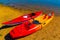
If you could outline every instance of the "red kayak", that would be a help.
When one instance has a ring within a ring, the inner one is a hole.
[[[41,12],[43,11],[38,11],[40,12],[37,12],[29,14],[24,15],[19,17],[7,22],[2,23],[4,24],[11,24],[19,22],[22,22],[28,20],[35,18],[43,13]]]
[[[15,39],[16,38],[23,37],[35,32],[36,31],[40,29],[41,29],[42,25],[41,27],[40,23],[36,20],[31,23],[27,21],[24,23],[15,27],[13,30],[11,30],[9,34],[10,34],[11,38]],[[40,27],[39,28],[39,26],[40,26]]]

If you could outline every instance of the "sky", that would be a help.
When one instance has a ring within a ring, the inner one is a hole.
[[[6,5],[15,4],[19,4],[28,5],[26,4],[31,5],[38,5],[42,6],[40,5],[47,6],[51,6],[60,7],[60,0],[0,0],[1,5],[2,3]]]

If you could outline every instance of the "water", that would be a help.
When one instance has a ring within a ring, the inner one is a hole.
[[[37,8],[39,8],[35,6],[44,7],[48,8],[46,9],[54,10],[57,15],[59,15],[60,13],[60,0],[25,0],[27,1],[23,0],[0,0],[0,4],[8,5],[9,6],[13,6],[17,8],[21,7],[23,4],[25,8],[26,7],[29,6],[29,5],[33,7],[34,6]],[[26,5],[27,5],[28,6],[26,6]]]
[[[0,3],[7,4],[5,5],[16,4],[22,4],[27,5],[25,4],[34,5],[42,5],[51,6],[55,6],[60,7],[60,0],[25,0],[27,1],[23,0],[0,0]]]

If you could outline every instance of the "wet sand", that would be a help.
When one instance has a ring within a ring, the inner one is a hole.
[[[40,30],[30,35],[23,38],[16,39],[19,40],[60,40],[60,21],[59,23],[60,19],[60,16],[55,16],[54,18],[50,23]],[[25,9],[25,11],[23,8],[18,10],[17,8],[16,11],[13,7],[12,9],[8,7],[0,6],[0,24],[6,21],[12,20],[13,19],[17,17],[26,13],[29,13],[34,12],[39,10],[35,10],[31,8],[31,10],[29,9],[30,10]],[[9,33],[10,31],[11,30],[15,27],[12,27],[10,28],[0,30],[0,40],[4,40],[5,35]]]

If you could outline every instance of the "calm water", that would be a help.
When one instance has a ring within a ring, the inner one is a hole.
[[[17,5],[18,6],[21,7],[19,6],[23,5],[27,6],[25,5],[30,6],[28,5],[33,6],[38,6],[42,7],[42,6],[50,9],[51,11],[53,9],[58,16],[60,13],[60,0],[0,0],[0,3],[5,5],[14,6],[18,8]],[[15,6],[16,4],[17,6]]]
[[[60,7],[60,0],[25,0],[27,1],[23,0],[0,0],[0,3],[7,4],[5,5],[16,4],[22,4],[27,5],[25,4],[34,5],[42,5],[49,6],[53,6]]]

